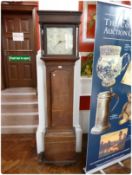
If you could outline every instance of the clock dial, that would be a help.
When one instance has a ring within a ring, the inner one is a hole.
[[[71,27],[65,27],[67,28],[61,27],[47,27],[47,54],[50,55],[72,55],[73,53],[73,28]]]

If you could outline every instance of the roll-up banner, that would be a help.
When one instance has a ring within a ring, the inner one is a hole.
[[[130,155],[131,143],[131,130],[131,84],[130,80],[131,76],[131,63],[130,65],[131,59],[131,11],[130,7],[124,5],[119,5],[112,3],[101,2],[97,2],[96,23],[96,32],[94,54],[94,56],[92,86],[91,104],[90,119],[88,137],[87,153],[86,164],[86,172],[89,173],[95,172],[95,171],[112,164],[118,160],[122,160]]]

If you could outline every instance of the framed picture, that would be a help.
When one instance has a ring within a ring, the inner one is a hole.
[[[84,52],[86,53],[82,55],[81,58],[81,76],[90,77],[92,77],[92,71],[93,57],[93,52]]]
[[[95,33],[95,29],[96,13],[96,6],[95,2],[92,2],[84,1],[83,4],[84,17],[83,22],[83,41],[86,42],[94,42]]]
[[[80,28],[80,51],[85,52],[92,52],[94,47],[95,28],[96,18],[96,3],[94,0],[93,2],[87,1],[80,1],[79,4],[79,11],[82,11],[81,23]]]

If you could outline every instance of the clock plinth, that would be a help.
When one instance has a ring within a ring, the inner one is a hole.
[[[72,130],[68,130],[62,131],[64,130],[53,131],[47,130],[45,137],[45,162],[50,163],[66,165],[73,163],[75,163],[76,159],[74,158],[76,157],[75,150],[75,144],[76,140],[74,131]]]
[[[47,97],[47,121],[48,125],[44,139],[45,140],[45,144],[44,161],[48,163],[53,163],[63,165],[67,164],[71,164],[75,162],[76,152],[76,140],[75,133],[73,125],[73,94],[74,94],[73,90],[74,84],[73,85],[74,79],[74,67],[75,61],[79,58],[78,49],[78,42],[79,28],[81,12],[45,11],[39,11],[38,13],[40,18],[41,34],[42,59],[45,63],[46,67],[46,75]]]

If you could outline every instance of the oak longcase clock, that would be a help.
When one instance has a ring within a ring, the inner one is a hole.
[[[45,139],[45,148],[44,159],[49,163],[67,164],[75,162],[75,150],[76,140],[75,133],[73,125],[73,100],[74,78],[74,65],[76,60],[79,59],[78,52],[78,37],[80,20],[81,12],[55,11],[38,11],[39,16],[39,20],[41,31],[41,41],[42,57],[40,57],[44,60],[46,67],[46,73],[47,95],[47,117],[48,125],[44,139]]]

